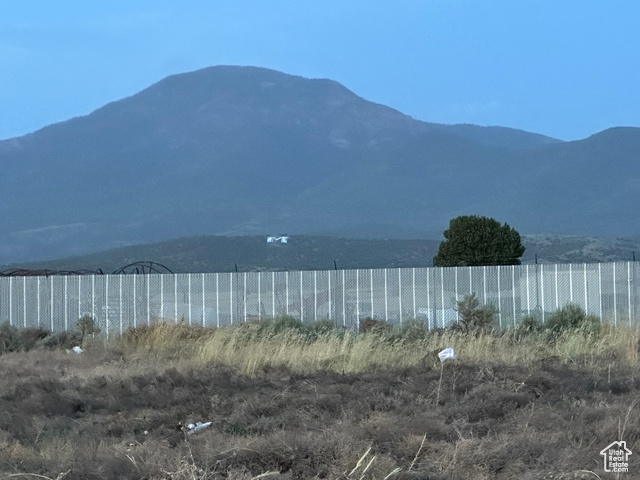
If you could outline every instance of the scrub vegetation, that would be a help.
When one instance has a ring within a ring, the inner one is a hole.
[[[395,327],[376,319],[363,319],[359,332],[342,330],[329,321],[306,324],[287,316],[217,330],[168,321],[140,327],[106,340],[85,317],[73,331],[52,335],[44,331],[19,330],[4,324],[0,330],[0,478],[99,479],[442,479],[604,479],[600,451],[615,440],[624,440],[634,453],[640,450],[640,369],[638,365],[639,330],[602,324],[573,305],[558,311],[543,325],[532,317],[512,331],[491,330],[491,311],[468,297],[459,304],[461,322],[445,329],[428,332],[423,323],[412,318]],[[457,358],[441,363],[436,354],[447,346],[455,349]],[[213,425],[191,435],[187,425],[201,421]],[[630,471],[640,471],[640,462],[631,455]],[[70,349],[81,345],[82,354]]]

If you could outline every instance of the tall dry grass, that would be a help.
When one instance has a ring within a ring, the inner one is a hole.
[[[637,364],[640,341],[640,328],[604,326],[597,336],[574,331],[564,333],[552,341],[543,334],[518,335],[514,332],[471,335],[457,331],[417,332],[359,333],[341,330],[330,330],[315,334],[299,328],[290,328],[277,331],[266,329],[258,323],[215,329],[209,329],[166,322],[133,330],[111,341],[113,345],[133,355],[151,355],[165,359],[188,361],[196,364],[217,363],[231,366],[243,374],[254,378],[267,369],[283,367],[300,374],[324,370],[342,373],[356,373],[385,368],[399,368],[419,365],[438,366],[437,352],[447,347],[453,347],[459,360],[465,362],[495,362],[507,364],[525,364],[552,357],[564,362],[578,362],[591,365]]]

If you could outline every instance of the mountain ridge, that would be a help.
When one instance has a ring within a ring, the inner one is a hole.
[[[288,244],[268,243],[264,235],[238,237],[208,236],[187,237],[157,243],[122,247],[86,255],[45,261],[20,263],[0,267],[0,272],[21,269],[63,271],[101,271],[111,273],[126,265],[141,261],[153,261],[165,266],[174,273],[198,273],[303,270],[430,267],[441,240],[419,239],[364,239],[301,235],[290,236]],[[626,239],[608,239],[588,237],[543,235],[524,235],[521,240],[526,248],[522,264],[587,263],[632,261],[637,254],[640,258],[640,240]]]
[[[626,236],[639,234],[638,213],[631,205],[640,202],[640,180],[635,163],[639,149],[640,128],[606,130],[580,141],[568,142],[505,127],[455,126],[418,121],[388,106],[368,102],[334,80],[304,78],[262,68],[223,66],[170,76],[129,97],[109,103],[88,115],[51,125],[30,134],[0,142],[1,196],[0,259],[2,263],[100,250],[120,245],[159,241],[186,235],[240,235],[279,231],[306,234],[328,231],[341,235],[367,231],[364,236],[393,236],[394,228],[427,238],[441,234],[452,217],[462,214],[484,214],[509,223],[525,233]]]

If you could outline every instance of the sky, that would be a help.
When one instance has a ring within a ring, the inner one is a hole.
[[[448,124],[463,123],[512,127],[565,140],[578,140],[613,126],[640,126],[640,3],[636,0],[524,0],[412,0],[371,2],[362,0],[239,0],[232,2],[217,0],[136,0],[100,2],[81,0],[25,0],[3,3],[0,13],[0,139],[23,135],[55,122],[85,115],[107,103],[133,94],[170,75],[216,65],[256,65],[310,78],[331,78],[368,100],[387,105],[419,120]]]

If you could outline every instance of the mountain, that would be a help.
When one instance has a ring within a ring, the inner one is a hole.
[[[108,274],[135,262],[152,261],[161,264],[175,273],[227,272],[302,270],[312,270],[384,268],[404,268],[432,266],[432,259],[436,255],[440,242],[433,240],[405,239],[351,239],[320,236],[298,235],[289,237],[287,244],[266,242],[266,236],[225,237],[221,236],[196,236],[149,244],[117,248],[81,256],[0,267],[0,272],[24,268],[34,270],[69,271],[101,271]],[[587,237],[543,235],[523,236],[523,243],[526,248],[522,261],[527,264],[574,263],[629,261],[637,255],[640,260],[640,240],[607,239]]]
[[[19,268],[73,271],[93,271],[100,269],[106,273],[111,273],[124,266],[139,261],[153,261],[165,266],[175,273],[213,272],[252,271],[314,270],[369,268],[418,267],[430,266],[440,242],[429,240],[405,239],[393,240],[371,239],[351,239],[301,235],[289,237],[288,244],[266,243],[266,236],[245,236],[239,237],[205,236],[190,237],[156,243],[119,248],[77,257],[15,265],[11,268]],[[0,270],[11,270],[3,266]]]
[[[262,68],[221,66],[169,77],[131,97],[111,103],[86,116],[51,125],[29,135],[0,142],[0,215],[0,263],[59,257],[116,247],[204,234],[233,235],[284,233],[369,237],[439,238],[451,218],[463,214],[487,215],[512,225],[522,233],[572,234],[598,236],[639,235],[640,171],[636,162],[640,151],[640,128],[614,128],[577,142],[564,142],[540,135],[507,128],[433,124],[417,121],[389,107],[368,102],[333,80],[301,78]]]

